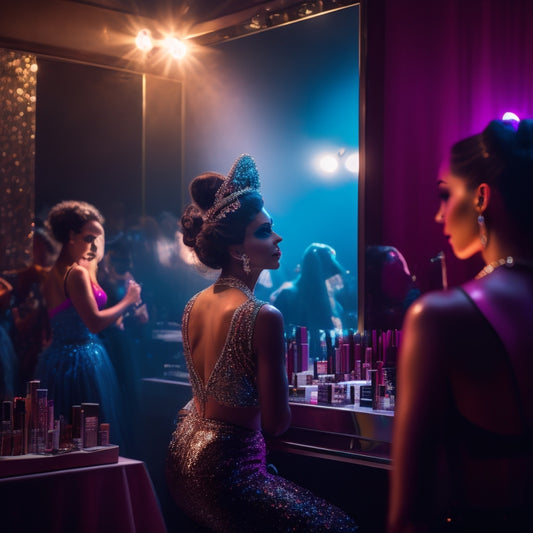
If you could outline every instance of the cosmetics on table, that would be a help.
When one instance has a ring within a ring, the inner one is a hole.
[[[287,341],[287,371],[290,387],[289,397],[292,402],[315,403],[330,405],[351,405],[379,410],[394,410],[396,398],[396,360],[402,332],[395,330],[374,330],[361,333],[351,330],[343,332],[337,331],[321,331],[318,353],[309,353],[308,333],[306,328],[296,327]]]
[[[26,383],[26,396],[0,402],[0,456],[4,457],[31,454],[59,454],[79,450],[110,445],[110,424],[100,419],[100,405],[96,403],[84,403],[72,406],[70,415],[71,425],[63,414],[55,411],[53,400],[48,397],[48,390],[40,387],[40,380],[32,380]]]

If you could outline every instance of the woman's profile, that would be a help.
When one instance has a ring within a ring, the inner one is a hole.
[[[460,141],[453,146],[448,160],[441,170],[438,181],[441,203],[436,217],[456,256],[462,260],[480,252],[486,265],[475,279],[457,288],[426,294],[411,306],[406,317],[399,357],[398,388],[399,394],[394,429],[389,529],[390,533],[448,531],[475,532],[532,531],[533,406],[533,225],[531,215],[533,200],[533,120],[523,120],[516,130],[509,122],[493,121],[481,133]]]

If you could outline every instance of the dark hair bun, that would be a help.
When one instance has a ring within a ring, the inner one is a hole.
[[[212,172],[207,172],[196,177],[191,183],[189,189],[191,197],[200,209],[204,211],[208,210],[213,205],[216,193],[225,179],[221,174]]]
[[[482,142],[487,155],[499,157],[499,158],[504,160],[509,158],[512,154],[516,136],[516,132],[512,124],[509,122],[497,120],[492,120],[482,133]]]
[[[189,247],[195,247],[196,237],[201,230],[203,225],[203,221],[201,212],[196,205],[192,204],[187,207],[182,216],[180,222],[183,234],[183,243]]]
[[[263,199],[258,191],[249,192],[239,197],[238,208],[222,217],[208,222],[204,221],[205,213],[214,205],[216,193],[227,178],[220,174],[213,172],[208,172],[198,176],[191,182],[189,190],[193,203],[186,208],[181,218],[181,226],[183,234],[183,243],[187,246],[193,248],[198,259],[206,266],[213,269],[222,268],[227,262],[229,258],[229,247],[233,244],[243,243],[247,226],[263,208]]]

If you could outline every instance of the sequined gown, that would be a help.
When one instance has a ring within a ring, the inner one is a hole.
[[[170,490],[177,504],[199,524],[213,531],[233,533],[242,532],[349,532],[358,531],[355,523],[338,508],[317,497],[307,490],[279,476],[268,473],[266,467],[266,448],[262,433],[218,420],[206,418],[192,406],[192,411],[177,424],[169,449],[167,464],[167,479]],[[182,327],[184,351],[189,371],[193,395],[204,409],[207,398],[212,397],[224,405],[245,407],[259,405],[256,383],[256,363],[252,347],[252,342],[256,315],[263,304],[249,293],[249,298],[234,313],[224,347],[205,386],[195,371],[191,357],[188,335],[189,316],[197,295],[191,299],[185,308]]]
[[[98,336],[90,332],[82,320],[69,298],[57,307],[49,311],[52,334],[52,343],[39,357],[35,378],[41,380],[41,388],[48,388],[48,398],[54,400],[54,417],[58,418],[62,414],[68,422],[71,418],[71,406],[87,402],[100,403],[100,422],[110,422],[110,441],[116,444],[121,444],[121,436],[118,397],[118,386],[115,371],[104,347]],[[102,308],[106,304],[107,296],[97,285],[93,284],[92,288],[98,307]]]

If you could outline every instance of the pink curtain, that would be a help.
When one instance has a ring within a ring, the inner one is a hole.
[[[465,261],[457,260],[442,235],[442,227],[433,220],[439,203],[435,183],[439,165],[452,143],[461,138],[479,132],[490,120],[501,118],[504,112],[512,111],[522,118],[533,118],[533,2],[529,0],[448,0],[440,2],[420,0],[384,1],[385,62],[384,67],[384,173],[383,242],[400,248],[424,289],[428,288],[429,260],[441,250],[445,250],[451,286],[461,283],[476,273],[482,264],[479,257]]]

